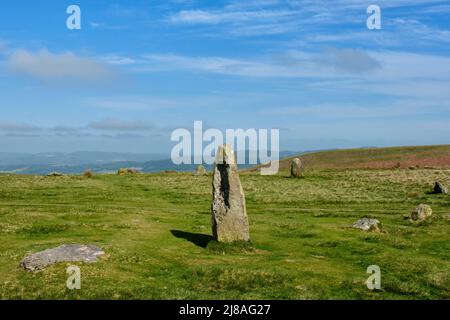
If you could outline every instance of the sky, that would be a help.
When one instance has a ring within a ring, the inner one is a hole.
[[[163,1],[37,0],[3,0],[0,11],[0,152],[50,152],[105,151],[142,153],[169,153],[175,143],[169,140],[171,132],[178,128],[192,129],[194,121],[201,120],[206,128],[231,129],[280,129],[280,149],[294,151],[356,147],[443,144],[450,142],[450,1],[420,0],[365,1],[355,0],[258,0],[236,1],[167,0]],[[369,16],[367,9],[372,3],[381,7],[381,30],[368,30],[366,22]],[[81,30],[69,30],[66,25],[69,5],[78,5],[81,10]]]

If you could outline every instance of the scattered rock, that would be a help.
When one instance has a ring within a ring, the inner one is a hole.
[[[211,209],[212,213],[212,229],[214,239],[219,242],[229,242],[244,241],[246,242],[250,240],[248,219],[246,211],[246,206],[244,193],[240,181],[237,166],[235,159],[234,153],[230,145],[225,145],[218,148],[214,167],[213,182],[213,200]]]
[[[442,183],[438,182],[436,182],[434,188],[434,193],[437,194],[448,194],[448,190],[447,187],[445,187]]]
[[[291,162],[291,177],[292,177],[296,178],[301,177],[303,169],[303,165],[300,159],[298,158],[294,158]]]
[[[64,176],[64,174],[57,172],[54,172],[50,173],[46,176],[51,177],[60,177]]]
[[[123,175],[127,174],[127,169],[125,168],[120,168],[117,173],[119,175]]]
[[[90,263],[97,262],[98,257],[104,254],[104,251],[100,248],[94,245],[66,244],[55,248],[45,250],[28,256],[23,259],[20,265],[26,270],[32,272],[41,270],[50,265],[62,262],[85,262]]]
[[[206,175],[207,173],[207,171],[203,165],[199,165],[199,167],[198,165],[194,173],[196,175]]]
[[[133,168],[120,168],[118,171],[118,175],[135,174],[139,173],[139,171],[137,169]]]
[[[176,174],[177,172],[178,171],[170,170],[166,170],[162,172],[165,174]]]
[[[432,210],[430,206],[429,205],[421,204],[414,209],[410,215],[410,219],[414,221],[418,221],[417,220],[421,221],[425,220],[432,215]]]
[[[93,172],[90,170],[86,170],[85,172],[84,170],[83,176],[86,178],[92,178],[93,176]]]
[[[379,232],[381,229],[381,224],[379,220],[375,219],[366,218],[362,218],[353,224],[352,227],[355,228],[360,229],[364,231],[368,231]]]

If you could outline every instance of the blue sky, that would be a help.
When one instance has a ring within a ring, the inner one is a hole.
[[[419,0],[373,1],[272,0],[218,1],[174,0],[170,1],[94,1],[15,0],[2,2],[0,12],[0,152],[34,152],[95,150],[149,153],[169,152],[171,148],[170,133],[175,128],[192,128],[194,120],[204,120],[205,126],[219,128],[279,128],[282,150],[302,150],[368,146],[450,144],[450,1]],[[371,4],[380,5],[382,12],[382,30],[368,30],[366,9]],[[73,3],[81,7],[82,30],[68,30],[66,8]]]

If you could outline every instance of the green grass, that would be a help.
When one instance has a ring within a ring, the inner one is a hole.
[[[286,171],[272,177],[248,173],[240,175],[246,196],[252,244],[227,245],[211,242],[210,227],[211,176],[195,176],[191,174],[97,175],[90,179],[79,176],[51,177],[0,175],[0,298],[5,299],[450,299],[450,218],[450,196],[428,194],[437,179],[450,186],[450,170],[348,170],[310,169],[302,179],[288,179]],[[35,274],[26,272],[18,266],[25,255],[65,243],[93,243],[101,246],[107,254],[98,264],[80,264],[82,276],[82,290],[66,290],[66,263],[58,264]],[[416,224],[403,219],[420,202],[431,205],[435,214],[429,222]],[[375,217],[382,222],[384,232],[375,234],[365,233],[348,227],[363,216]],[[382,291],[370,292],[365,285],[367,266],[377,264],[382,269]]]

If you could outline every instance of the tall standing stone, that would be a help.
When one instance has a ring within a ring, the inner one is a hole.
[[[291,177],[297,178],[301,177],[302,173],[303,166],[301,160],[298,158],[294,158],[291,162]]]
[[[221,242],[250,241],[248,219],[246,211],[246,206],[244,193],[240,181],[236,162],[233,151],[230,145],[225,145],[218,148],[214,167],[213,182],[213,199],[211,211],[212,211],[212,226],[213,236],[216,241]]]

